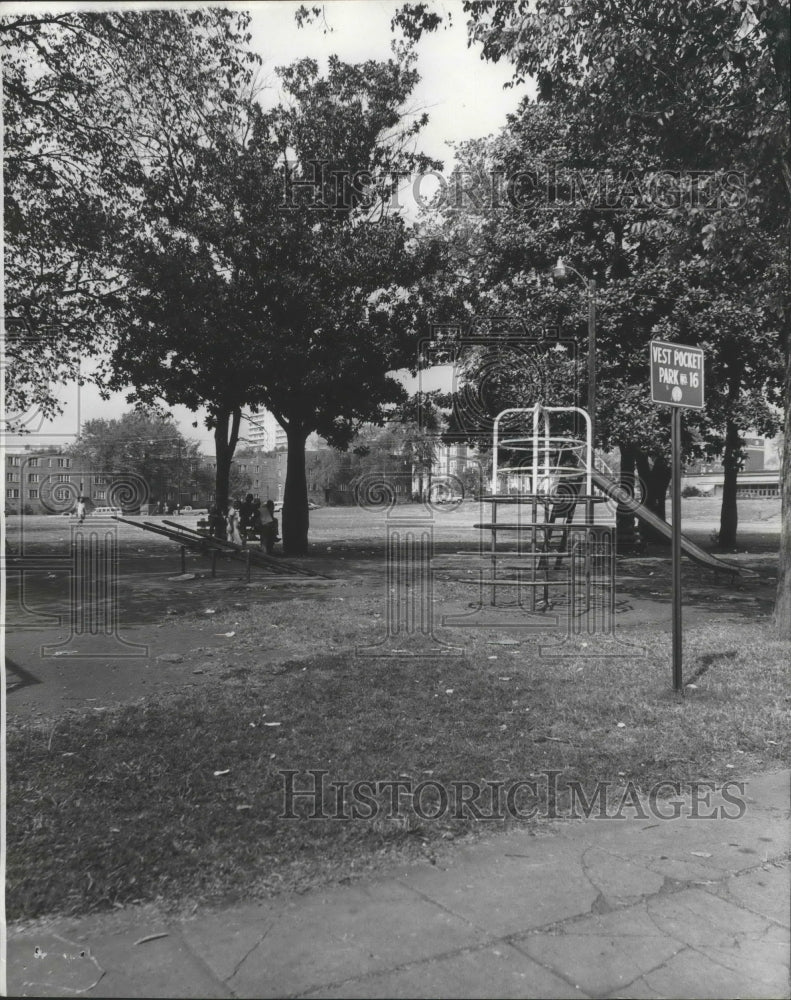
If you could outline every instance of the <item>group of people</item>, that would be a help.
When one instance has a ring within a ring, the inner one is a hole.
[[[214,506],[209,511],[209,529],[212,535],[245,546],[250,537],[259,539],[261,547],[270,555],[278,538],[278,521],[274,515],[274,502],[268,499],[265,504],[248,492],[244,501],[233,499],[224,510]]]

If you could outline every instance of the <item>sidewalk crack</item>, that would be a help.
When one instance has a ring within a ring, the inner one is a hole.
[[[661,995],[648,983],[647,977],[661,971],[673,960],[679,955],[688,950],[695,951],[689,946],[682,943],[680,947],[669,956],[657,965],[642,972],[631,981],[623,985],[618,987],[619,993],[623,993],[640,980],[644,980],[647,987],[653,991],[657,996]]]
[[[225,980],[226,984],[229,984],[231,980],[235,977],[245,962],[256,949],[261,945],[268,935],[276,921],[271,921],[260,937],[244,954],[239,960],[231,973]]]

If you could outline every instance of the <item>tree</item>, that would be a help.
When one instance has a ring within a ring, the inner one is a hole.
[[[248,127],[240,134],[231,129],[209,149],[199,151],[191,201],[171,211],[157,188],[147,188],[147,230],[130,241],[124,258],[132,291],[119,305],[118,344],[112,359],[115,381],[132,380],[138,400],[161,398],[191,407],[207,406],[216,431],[218,499],[227,496],[227,473],[237,440],[241,408],[267,407],[287,432],[288,454],[283,516],[284,551],[291,555],[307,552],[308,514],[304,443],[314,430],[333,446],[346,446],[362,422],[383,420],[385,406],[405,396],[401,384],[387,373],[416,362],[417,320],[407,291],[430,264],[428,251],[412,247],[404,220],[386,214],[387,196],[399,174],[429,162],[408,149],[425,117],[411,122],[402,109],[418,78],[409,58],[347,66],[333,56],[326,77],[320,77],[317,64],[307,59],[279,71],[290,102],[263,113],[255,104],[245,110]]]
[[[496,138],[461,144],[457,151],[457,171],[463,198],[440,198],[426,226],[455,250],[442,277],[450,283],[450,298],[464,305],[479,344],[459,360],[456,429],[487,449],[494,413],[509,406],[529,406],[538,401],[570,405],[586,398],[587,298],[580,282],[558,290],[547,280],[551,265],[559,254],[597,281],[599,389],[597,395],[598,445],[620,447],[625,484],[638,469],[649,507],[664,517],[666,490],[670,480],[668,412],[650,403],[647,382],[648,341],[655,336],[702,344],[708,353],[708,411],[687,416],[686,454],[721,449],[727,423],[771,432],[777,422],[763,396],[778,396],[778,337],[766,289],[777,249],[755,235],[752,211],[732,209],[727,224],[708,236],[705,214],[693,222],[681,214],[675,217],[633,196],[614,207],[596,195],[597,135],[594,125],[552,104],[525,104]],[[640,153],[623,138],[620,146],[608,148],[603,166],[617,178]],[[554,344],[541,336],[553,328],[564,337]],[[577,364],[568,353],[568,336],[576,340]],[[519,177],[529,180],[522,190],[515,185]],[[482,318],[499,316],[499,326]],[[470,395],[476,406],[464,405]]]
[[[79,439],[68,449],[71,455],[93,470],[135,477],[131,482],[141,503],[173,500],[178,504],[182,502],[184,494],[199,475],[199,447],[197,443],[186,440],[176,426],[171,414],[153,410],[130,410],[118,419],[96,419],[85,422]]]
[[[531,74],[538,83],[539,100],[573,112],[595,127],[600,150],[614,149],[625,134],[638,154],[634,166],[665,171],[695,163],[695,167],[744,171],[751,223],[775,249],[774,261],[765,268],[764,310],[776,334],[777,349],[785,352],[786,434],[791,430],[791,310],[788,293],[787,254],[791,192],[791,139],[789,135],[791,39],[788,5],[781,0],[748,0],[738,3],[711,4],[702,1],[664,0],[648,10],[632,4],[586,2],[559,7],[548,0],[512,3],[465,2],[470,40],[481,43],[485,59],[507,58],[514,64],[516,80]],[[791,467],[786,461],[782,477],[784,501],[776,621],[786,636],[791,632]],[[393,21],[413,40],[439,24],[424,4],[406,4]],[[733,494],[739,442],[730,419],[726,439],[729,492]],[[728,227],[728,214],[727,210],[706,210],[706,242]],[[724,504],[721,532],[727,539],[735,529],[735,504]],[[736,402],[739,378],[731,378],[730,402]],[[740,271],[740,245],[731,256],[732,267]],[[741,282],[733,289],[737,296],[746,287]]]
[[[8,319],[7,409],[20,412],[36,406],[49,417],[59,410],[54,385],[80,376],[80,360],[106,346],[112,329],[114,299],[124,282],[111,254],[120,226],[136,223],[140,176],[162,183],[169,176],[177,193],[191,169],[191,146],[202,141],[235,98],[235,92],[248,83],[256,56],[245,51],[249,15],[214,8],[188,11],[24,12],[0,18],[0,40],[4,48],[3,76],[6,315]]]

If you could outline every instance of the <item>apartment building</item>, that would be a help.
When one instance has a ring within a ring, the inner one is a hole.
[[[72,457],[59,451],[51,452],[26,450],[5,453],[5,508],[6,512],[52,513],[71,508],[79,495],[94,498],[97,505],[102,505],[106,499],[107,487],[103,477],[83,468],[76,468]]]

